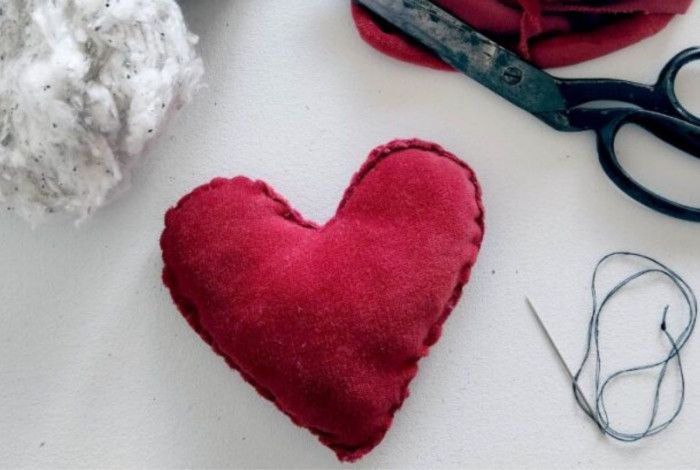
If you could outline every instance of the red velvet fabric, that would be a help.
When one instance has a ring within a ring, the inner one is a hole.
[[[390,425],[394,414],[408,395],[408,385],[417,372],[417,362],[439,338],[443,323],[457,302],[476,259],[484,231],[480,190],[474,174],[464,163],[435,144],[417,140],[395,141],[374,150],[352,181],[334,217],[322,227],[304,219],[265,183],[241,177],[215,180],[192,191],[167,213],[161,241],[164,263],[164,280],[181,312],[202,338],[265,397],[271,400],[296,423],[311,430],[343,460],[356,460],[378,444]]]
[[[437,4],[488,36],[519,53],[523,57],[542,67],[554,67],[568,65],[598,57],[630,45],[656,33],[666,26],[675,15],[684,13],[689,7],[691,0],[433,0]],[[389,26],[384,24],[363,8],[353,2],[352,15],[361,37],[377,49],[395,58],[438,69],[451,69],[448,65]]]

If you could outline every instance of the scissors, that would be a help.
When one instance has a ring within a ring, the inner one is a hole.
[[[679,219],[700,222],[700,209],[672,201],[650,190],[631,177],[621,164],[615,152],[615,139],[621,127],[627,124],[636,124],[673,146],[700,159],[700,119],[691,113],[678,101],[674,88],[676,78],[682,66],[700,58],[700,47],[686,49],[671,59],[663,69],[656,84],[648,85],[613,79],[563,79],[555,77],[528,63],[427,0],[354,0],[433,51],[447,63],[538,118],[556,130],[569,132],[591,130],[597,134],[599,160],[608,177],[625,193],[640,203],[654,210]],[[628,105],[604,108],[583,106],[596,101],[614,101]]]

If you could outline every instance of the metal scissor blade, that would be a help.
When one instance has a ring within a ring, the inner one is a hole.
[[[522,60],[514,54],[476,31],[456,18],[427,0],[355,0],[360,4],[438,54],[443,60],[466,75],[478,81],[518,106],[534,114],[554,126],[556,118],[551,113],[568,109],[565,100],[554,77]]]

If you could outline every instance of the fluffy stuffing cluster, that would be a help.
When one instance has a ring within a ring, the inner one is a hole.
[[[2,0],[0,4],[0,202],[35,224],[51,213],[67,213],[81,220],[103,204],[108,196],[123,181],[128,170],[143,152],[146,145],[160,130],[170,113],[189,100],[203,73],[202,63],[194,48],[198,38],[188,32],[180,9],[175,0]]]

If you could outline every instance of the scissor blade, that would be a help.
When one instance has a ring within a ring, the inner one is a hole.
[[[362,5],[439,55],[443,60],[466,75],[478,81],[518,106],[536,115],[549,123],[553,117],[546,114],[553,112],[565,110],[567,106],[556,81],[552,76],[531,65],[427,0],[355,0]]]

